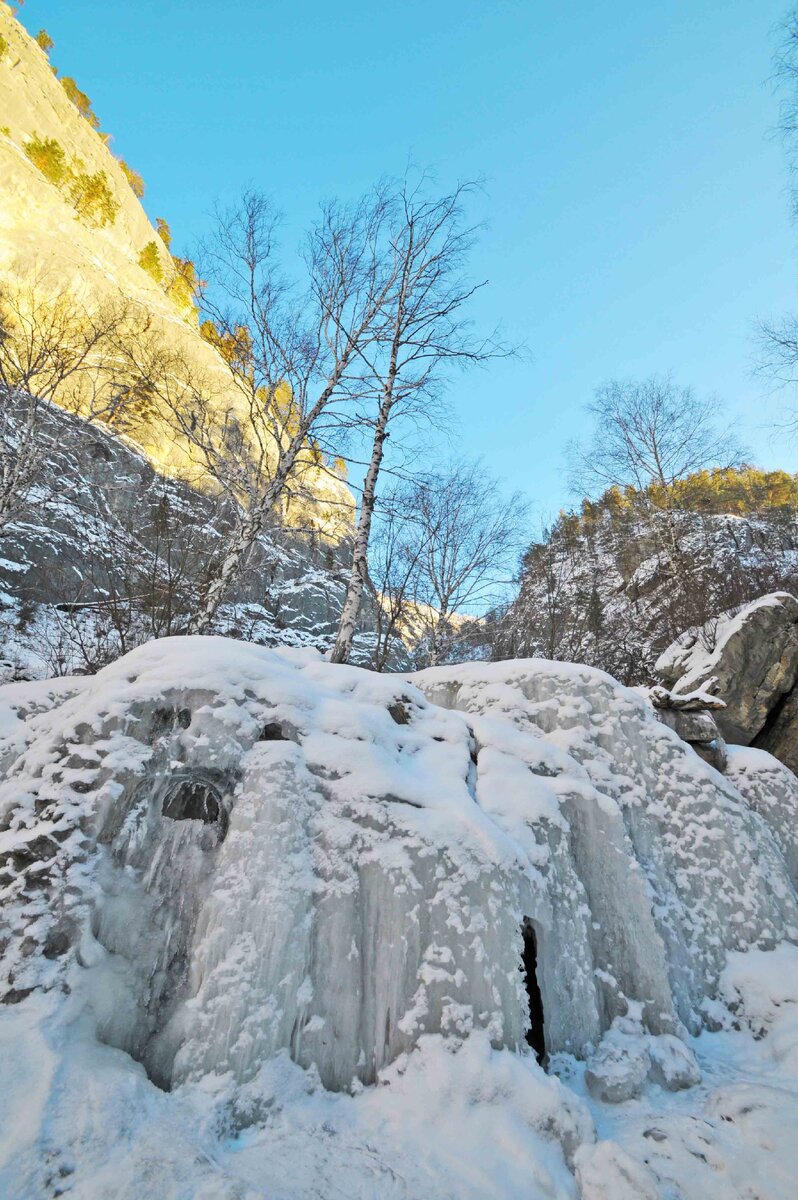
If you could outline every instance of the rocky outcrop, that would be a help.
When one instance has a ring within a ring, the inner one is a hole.
[[[707,762],[721,772],[725,771],[727,763],[726,743],[719,729],[715,716],[726,707],[720,698],[702,690],[684,694],[677,694],[661,686],[649,688],[649,696],[660,720],[679,735],[686,742]]]
[[[494,658],[535,655],[598,666],[630,686],[644,685],[654,676],[657,659],[680,631],[702,624],[710,617],[776,591],[798,592],[798,505],[767,506],[753,490],[748,501],[750,510],[740,515],[686,508],[674,514],[675,532],[683,561],[690,566],[686,578],[676,580],[672,563],[660,549],[669,535],[660,515],[642,506],[589,518],[569,514],[561,518],[541,542],[532,545],[523,558],[519,594],[497,618],[492,630]]]
[[[798,599],[781,591],[760,598],[734,613],[726,613],[701,628],[687,631],[661,655],[656,664],[657,672],[675,697],[687,695],[700,688],[723,699],[725,705],[714,714],[719,728],[727,742],[764,748],[795,771],[798,764]]]

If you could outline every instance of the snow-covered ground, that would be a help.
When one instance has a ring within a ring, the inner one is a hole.
[[[564,1197],[586,1200],[794,1200],[798,1161],[798,909],[792,858],[798,781],[762,752],[739,757],[733,779],[720,776],[658,720],[644,698],[590,668],[533,661],[440,668],[407,678],[332,666],[311,650],[273,650],[223,639],[174,638],[143,647],[91,678],[8,685],[0,690],[0,895],[3,916],[0,1027],[0,1197],[23,1200],[66,1195],[82,1200],[350,1197],[457,1200]],[[545,1071],[525,1042],[530,1006],[546,1050]]]
[[[414,1052],[382,1071],[378,1085],[352,1095],[325,1091],[314,1072],[298,1068],[284,1051],[268,1062],[235,1106],[250,1104],[249,1126],[235,1133],[228,1128],[233,1089],[223,1080],[164,1093],[148,1080],[142,1067],[124,1053],[98,1043],[86,1019],[68,1008],[54,1021],[54,1004],[43,998],[4,1011],[0,1020],[3,1086],[0,1095],[0,1193],[11,1200],[66,1195],[81,1200],[212,1200],[248,1198],[263,1200],[418,1200],[516,1200],[521,1197],[596,1200],[794,1200],[798,1163],[798,954],[791,948],[745,956],[751,985],[779,996],[770,1033],[758,1041],[750,1031],[705,1032],[691,1041],[704,1078],[700,1086],[674,1094],[650,1083],[641,1097],[615,1106],[593,1100],[584,1085],[584,1063],[563,1055],[553,1064],[564,1084],[543,1072],[532,1054],[492,1049],[486,1034],[474,1033],[459,1046],[447,1046],[441,1037],[424,1038]]]

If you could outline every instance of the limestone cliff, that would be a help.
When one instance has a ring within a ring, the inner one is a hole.
[[[225,370],[215,350],[200,336],[195,308],[169,286],[177,274],[168,250],[144,210],[119,160],[111,153],[105,136],[82,114],[55,73],[46,53],[15,19],[6,3],[0,7],[0,116],[0,281],[35,278],[58,290],[72,289],[89,308],[116,294],[144,308],[151,318],[153,334],[163,337],[182,354],[195,370],[218,375],[220,394],[224,395]],[[305,467],[302,475],[315,503],[288,514],[291,522],[306,527],[309,522],[332,541],[337,541],[348,532],[353,502],[346,484],[325,472]],[[53,183],[31,159],[31,145],[51,140],[61,148],[67,169],[101,181],[113,219],[100,222],[78,212],[68,190]],[[186,464],[186,447],[156,418],[138,436],[149,461],[159,470],[174,474]],[[164,280],[160,283],[138,263],[147,246],[155,256]],[[230,387],[230,406],[236,406],[236,396]]]

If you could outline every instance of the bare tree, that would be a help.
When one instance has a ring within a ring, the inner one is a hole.
[[[793,9],[787,16],[781,28],[781,38],[775,58],[775,76],[782,89],[779,125],[790,171],[794,179],[798,160],[798,9]],[[758,323],[759,371],[779,384],[794,385],[798,380],[798,317],[792,313],[783,317]],[[781,423],[783,429],[793,435],[798,431],[798,414],[794,407],[786,412]],[[794,219],[798,214],[798,189],[792,184],[792,214]]]
[[[497,601],[497,590],[511,581],[526,515],[526,506],[519,494],[504,497],[497,483],[478,462],[457,462],[441,475],[429,476],[419,482],[414,491],[412,503],[420,545],[416,599],[420,606],[429,662],[435,666],[444,659],[454,636],[458,619],[477,609],[485,610]]]
[[[37,270],[20,283],[5,283],[0,290],[0,531],[4,528],[27,500],[42,471],[42,448],[39,436],[43,407],[54,402],[91,420],[112,424],[119,419],[126,404],[126,389],[120,384],[116,346],[138,318],[132,306],[118,296],[90,308],[72,290],[55,286],[44,271]]]
[[[462,274],[476,231],[465,222],[464,203],[474,184],[462,184],[444,196],[428,198],[426,179],[414,186],[406,179],[392,197],[385,226],[390,283],[381,305],[382,321],[376,336],[361,357],[373,395],[374,414],[367,420],[372,433],[368,464],[362,488],[347,592],[331,657],[334,662],[348,661],[368,574],[368,547],[380,473],[391,423],[410,414],[432,417],[446,367],[474,365],[504,351],[495,336],[475,337],[467,317],[468,303],[481,285],[471,283]]]
[[[675,575],[684,574],[678,533],[676,485],[691,474],[706,467],[729,467],[741,461],[741,452],[732,435],[717,428],[718,401],[698,398],[691,388],[678,387],[668,375],[640,381],[611,381],[598,389],[587,411],[593,418],[593,435],[587,443],[572,443],[570,451],[574,487],[587,496],[611,488],[635,490],[637,501],[648,514],[660,514],[662,534],[661,546]]]
[[[54,601],[42,629],[45,657],[56,674],[75,671],[91,674],[142,642],[183,632],[207,571],[209,533],[218,541],[218,514],[209,502],[175,480],[166,482],[156,476],[138,493],[135,504],[117,505],[112,491],[101,491],[96,495],[94,511],[85,513],[84,538],[72,551],[61,555],[50,582]]]
[[[774,320],[760,322],[758,329],[759,355],[758,370],[760,374],[770,379],[777,386],[794,386],[798,381],[798,317],[791,314]],[[793,437],[798,431],[798,411],[793,407],[785,410],[779,423],[781,430]]]
[[[419,523],[415,502],[416,488],[400,484],[381,497],[375,511],[375,522],[369,557],[369,585],[375,600],[376,639],[371,666],[379,672],[387,667],[393,642],[418,624],[417,596],[420,558],[425,548],[424,533]]]
[[[783,88],[780,110],[779,128],[784,141],[790,166],[794,171],[796,164],[796,153],[798,149],[798,9],[793,9],[788,14],[781,27],[781,36],[774,62],[776,79]]]
[[[304,288],[289,285],[280,269],[275,238],[277,219],[269,202],[261,194],[246,193],[238,207],[219,214],[214,236],[201,248],[199,270],[208,283],[202,298],[205,337],[218,351],[225,374],[190,370],[185,362],[152,360],[141,381],[171,413],[178,433],[193,447],[203,467],[234,504],[239,519],[224,556],[190,625],[192,632],[206,632],[231,584],[238,578],[269,515],[285,501],[289,488],[301,487],[304,474],[320,463],[319,443],[334,424],[367,393],[362,366],[383,322],[383,307],[393,282],[393,264],[385,258],[383,230],[388,204],[384,189],[377,188],[355,206],[327,203],[308,238],[303,257],[306,276]]]

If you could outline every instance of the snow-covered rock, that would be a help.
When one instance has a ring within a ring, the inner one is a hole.
[[[277,1197],[310,1196],[331,1171],[345,1195],[513,1198],[527,1182],[532,1194],[562,1198],[613,1195],[611,1180],[645,1178],[660,1196],[664,1177],[644,1164],[646,1142],[599,1149],[588,1108],[665,1088],[700,1091],[687,1030],[698,1035],[707,1013],[717,1027],[732,1003],[742,1029],[747,995],[733,988],[728,965],[798,938],[798,901],[775,833],[783,791],[766,756],[746,768],[755,807],[658,720],[646,699],[597,671],[536,660],[439,668],[407,678],[330,665],[312,650],[273,650],[219,638],[173,638],[141,647],[94,677],[0,687],[0,898],[3,914],[0,1040],[16,1049],[0,1082],[0,1194],[45,1197],[61,1177],[86,1198],[144,1196],[155,1178],[162,1195],[258,1196],[267,1176]],[[582,1097],[542,1070],[526,1043],[531,1018],[551,1063]]]
[[[798,678],[798,600],[784,591],[764,596],[746,605],[737,613],[722,614],[708,626],[687,631],[662,654],[655,664],[655,670],[676,693],[690,692],[712,681],[712,690],[724,700],[726,707],[716,713],[716,719],[728,742],[748,745],[762,732],[770,714],[792,690]]]
[[[134,444],[53,405],[42,405],[38,414],[37,444],[42,455],[42,475],[26,506],[5,529],[0,572],[0,681],[86,671],[117,657],[127,647],[152,638],[153,627],[164,633],[183,628],[204,571],[224,551],[224,515],[204,492],[156,470]],[[261,644],[326,649],[333,643],[346,589],[350,544],[297,533],[274,520],[260,533],[242,577],[230,588],[216,621],[219,631]],[[374,598],[365,595],[352,660],[369,661],[374,645],[377,620]],[[408,660],[398,639],[388,660],[398,667]],[[7,396],[2,398],[7,430],[17,427]],[[171,556],[179,544],[181,569],[175,569]],[[163,618],[168,610],[173,625],[164,627]]]
[[[671,728],[705,760],[723,773],[727,766],[727,748],[717,723],[716,713],[726,706],[724,702],[703,688],[683,694],[672,692],[660,685],[641,690],[650,698],[660,720]],[[713,678],[708,683],[715,683]]]
[[[678,1091],[701,1083],[701,1074],[693,1053],[683,1040],[670,1034],[651,1035],[646,1033],[636,1016],[615,1018],[612,1026],[604,1035],[597,1049],[587,1060],[585,1082],[592,1095],[605,1102],[618,1103],[639,1095],[647,1079],[669,1091]]]
[[[639,1095],[648,1076],[651,1065],[648,1041],[639,1024],[626,1018],[616,1018],[611,1028],[603,1037],[597,1049],[588,1059],[585,1075],[585,1081],[591,1093],[598,1099],[612,1103],[619,1103]]]
[[[650,1061],[649,1076],[653,1081],[669,1091],[677,1091],[697,1085],[701,1082],[701,1074],[694,1055],[681,1039],[666,1034],[655,1037],[649,1037],[648,1046]]]

